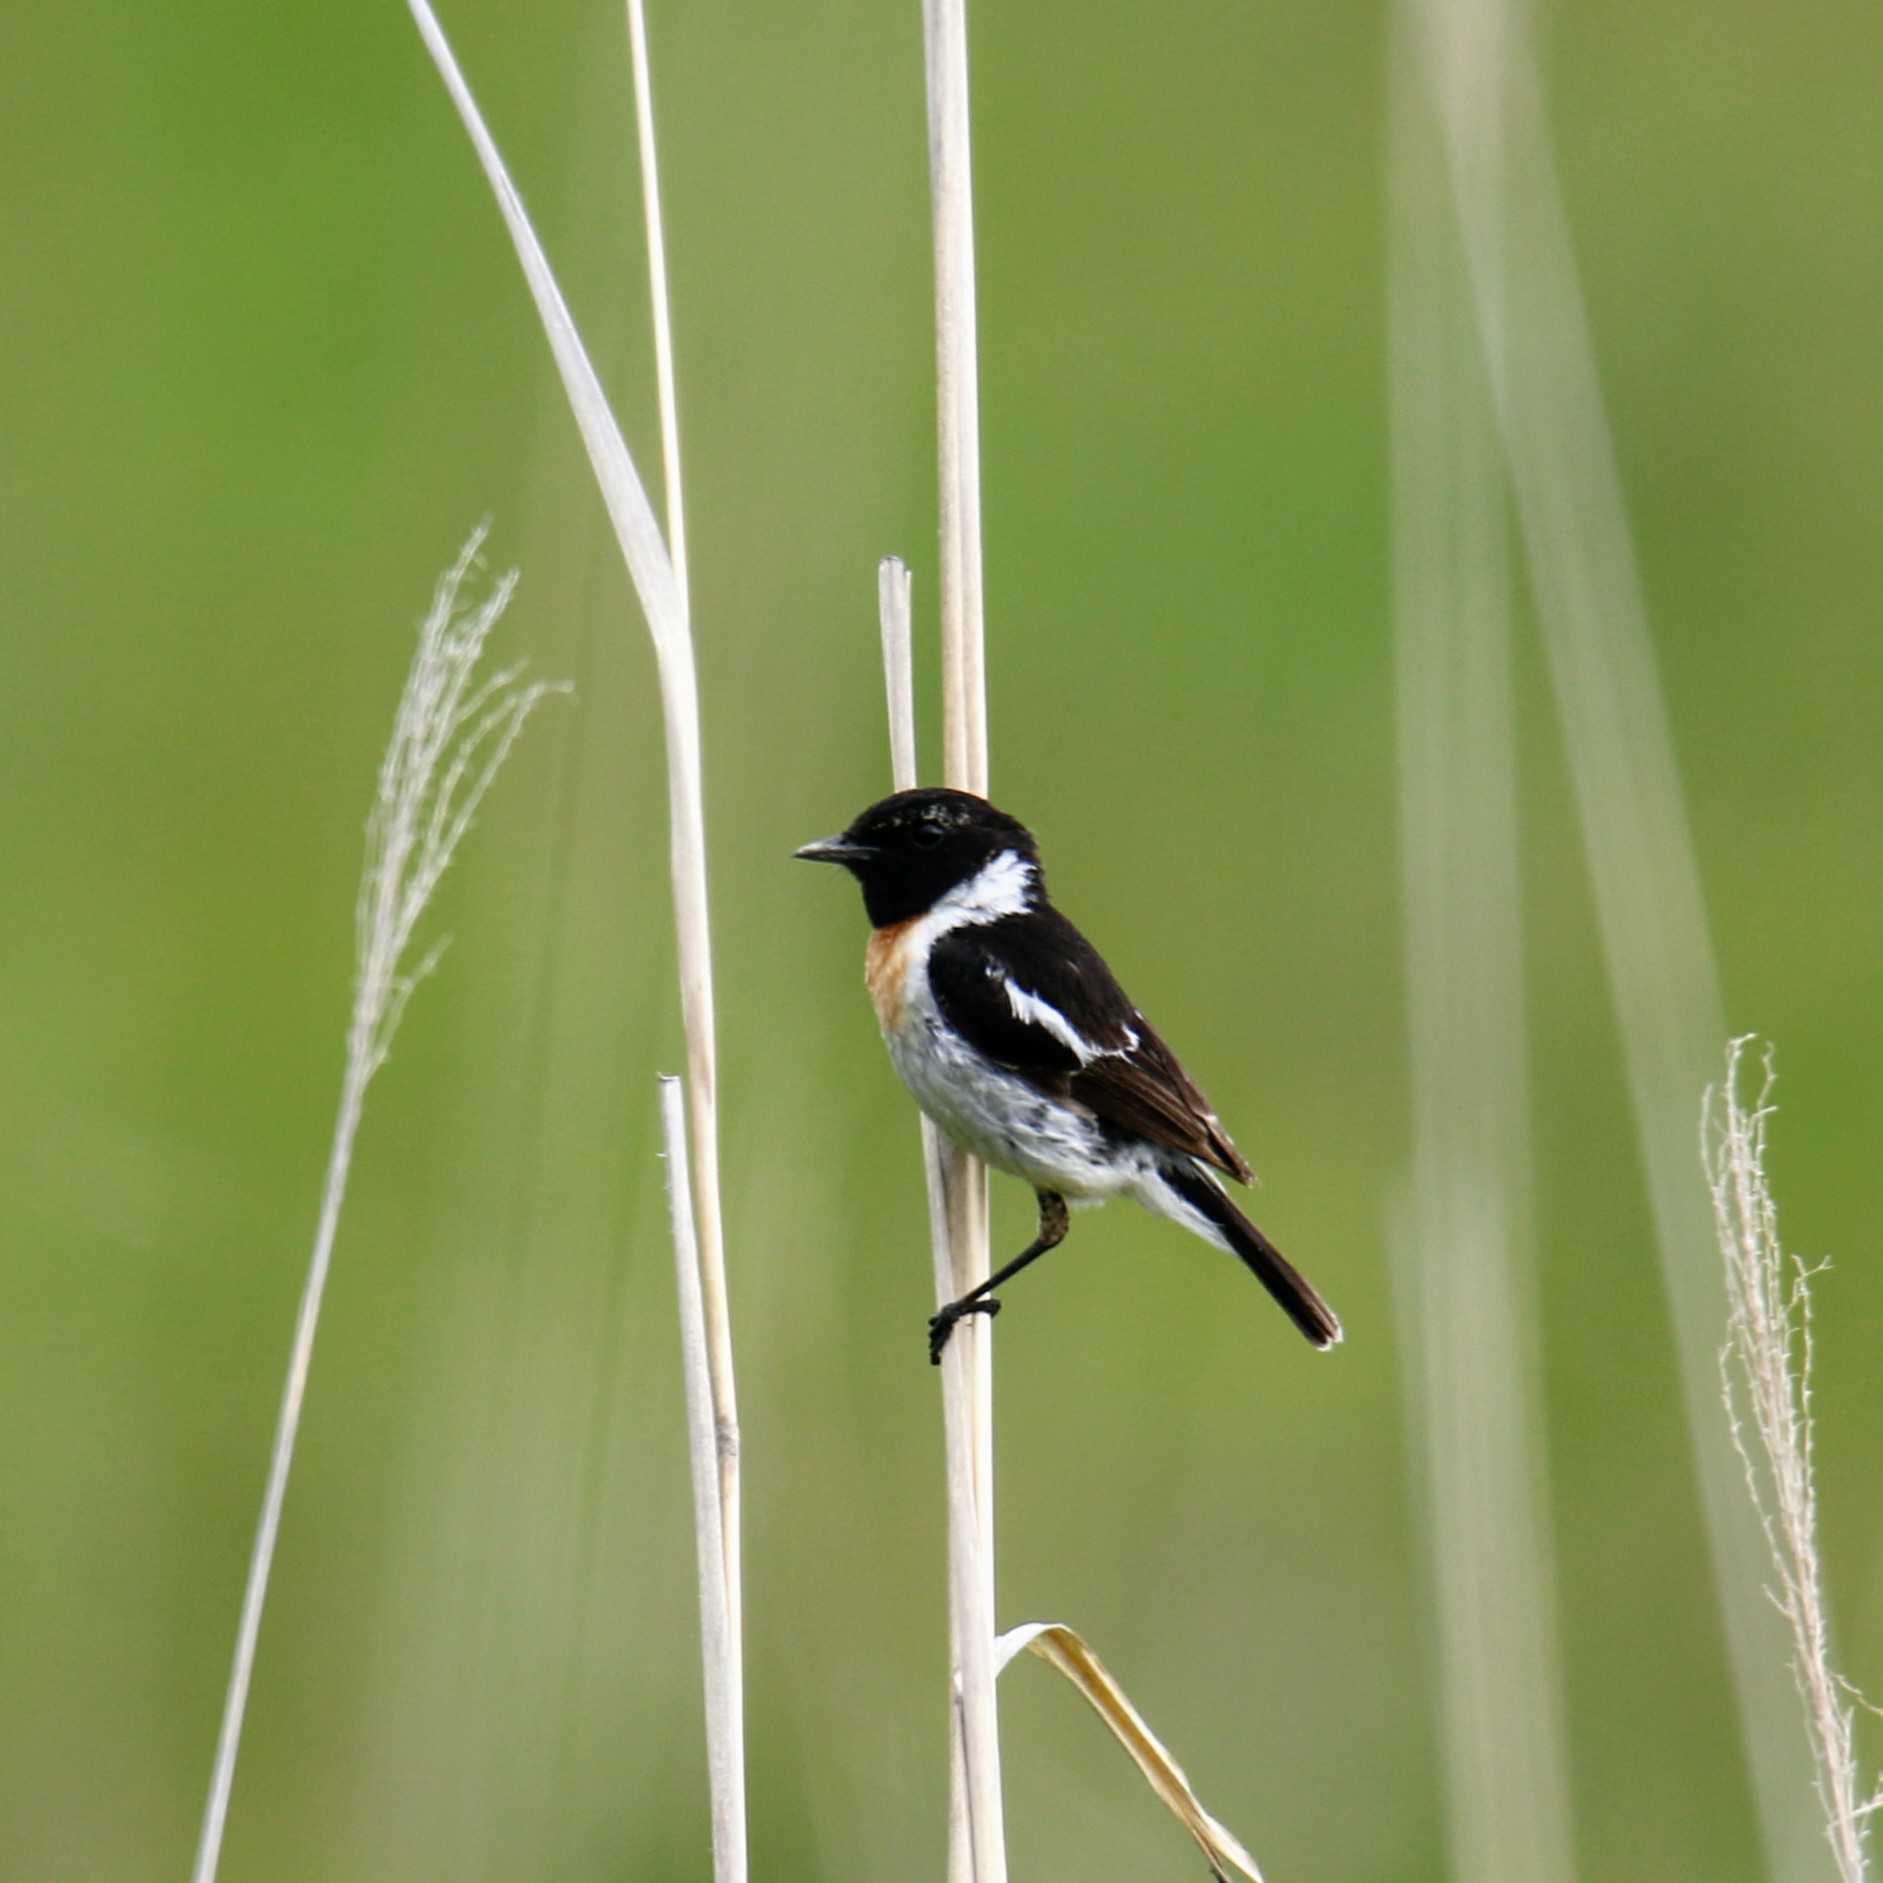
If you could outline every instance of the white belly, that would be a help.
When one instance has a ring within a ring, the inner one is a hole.
[[[926,1016],[915,1016],[885,1037],[893,1063],[921,1107],[947,1135],[991,1165],[1073,1199],[1101,1200],[1130,1187],[1139,1173],[1120,1159],[1089,1111],[1043,1096],[1022,1078],[988,1064],[961,1044],[956,1036]]]

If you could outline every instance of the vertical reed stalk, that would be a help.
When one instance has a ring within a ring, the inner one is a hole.
[[[933,240],[935,259],[944,742],[944,782],[985,796],[988,786],[978,405],[978,360],[965,0],[923,0]]]
[[[733,1718],[742,1718],[742,1582],[738,1424],[732,1341],[724,1271],[723,1226],[718,1168],[715,1043],[705,877],[697,707],[694,703],[689,815],[700,829],[685,861],[686,899],[697,902],[699,930],[698,1052],[693,1051],[695,1020],[688,1021],[694,1180],[700,1263],[719,1459],[717,1476],[729,1625],[735,1648],[726,1665],[734,1687]],[[677,585],[691,667],[690,578],[687,559],[677,395],[662,214],[660,208],[651,80],[643,0],[627,0],[649,275],[669,549]],[[743,1753],[734,1764],[743,1813]],[[676,849],[676,897],[684,867]]]
[[[981,1522],[975,1470],[978,1453],[971,1384],[963,1386],[964,1362],[949,1360],[956,1342],[952,1337],[942,1359],[946,1504],[949,1536],[950,1698],[949,1877],[968,1881],[981,1874],[975,1854],[975,1826],[989,1822],[985,1804],[977,1809],[969,1778],[970,1715],[966,1697],[973,1689],[981,1612],[986,1611],[990,1644],[993,1617],[991,1539]],[[898,790],[913,788],[919,780],[916,747],[909,570],[896,558],[887,558],[879,565],[879,596],[893,785]],[[957,1213],[950,1187],[953,1148],[924,1114],[921,1124],[937,1305],[958,1297],[960,1290],[953,1238]],[[989,1681],[999,1672],[990,1650]],[[994,1804],[998,1805],[998,1763]]]
[[[738,1710],[742,1700],[737,1637],[725,1597],[725,1553],[717,1491],[719,1454],[697,1236],[690,1181],[683,1082],[663,1075],[659,1090],[675,1257],[692,1485],[695,1507],[704,1698],[706,1707],[714,1876],[721,1883],[746,1876],[747,1860],[742,1771],[736,1767],[743,1751]]]
[[[935,255],[944,783],[984,795],[988,787],[980,501],[978,382],[965,0],[923,0],[932,219]],[[975,1315],[958,1327],[943,1356],[944,1425],[948,1456],[952,1669],[956,1718],[949,1874],[954,1883],[1004,1883],[1006,1874],[994,1665],[994,1518],[991,1318]],[[989,1274],[987,1179],[982,1165],[926,1130],[931,1208],[938,1203],[948,1220],[947,1261],[937,1252],[938,1305],[967,1293]]]

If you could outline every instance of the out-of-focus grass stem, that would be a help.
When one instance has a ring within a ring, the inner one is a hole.
[[[1717,971],[1647,614],[1547,127],[1534,36],[1526,19],[1504,0],[1408,0],[1412,59],[1434,100],[1493,415],[1511,486],[1582,828],[1672,1323],[1746,1755],[1771,1875],[1804,1880],[1792,1833],[1809,1775],[1784,1721],[1790,1709],[1782,1674],[1759,1649],[1764,1603],[1756,1568],[1762,1549],[1716,1409],[1715,1347],[1721,1307],[1717,1274],[1693,1255],[1710,1240],[1705,1208],[1691,1177],[1691,1096],[1705,1084],[1723,1029]],[[1496,113],[1498,135],[1484,135],[1485,115]]]
[[[1410,1210],[1395,1210],[1394,1276],[1405,1339],[1422,1522],[1437,1622],[1435,1666],[1454,1877],[1461,1883],[1565,1883],[1574,1875],[1535,1313],[1529,1084],[1525,1036],[1511,654],[1511,577],[1504,484],[1430,100],[1408,60],[1402,20],[1389,70],[1389,354],[1398,779],[1414,1151]],[[1474,132],[1496,140],[1502,120],[1494,94],[1473,117]]]

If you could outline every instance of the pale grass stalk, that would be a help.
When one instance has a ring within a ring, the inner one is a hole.
[[[1513,493],[1580,817],[1679,1363],[1746,1756],[1771,1876],[1804,1879],[1809,1869],[1791,1832],[1803,1821],[1805,1763],[1782,1723],[1790,1707],[1782,1674],[1759,1650],[1758,1528],[1737,1488],[1738,1467],[1715,1411],[1719,1282],[1692,1254],[1709,1236],[1703,1203],[1691,1179],[1690,1096],[1704,1084],[1723,1030],[1716,969],[1678,770],[1547,127],[1533,31],[1509,0],[1406,0],[1414,57],[1437,112],[1491,404]]]
[[[386,1059],[409,997],[437,962],[442,942],[406,966],[416,926],[531,712],[548,692],[566,690],[543,682],[519,685],[520,664],[472,684],[484,647],[516,584],[515,571],[505,575],[476,609],[460,610],[459,595],[485,538],[481,526],[441,580],[426,616],[378,778],[355,917],[355,986],[341,1090],[313,1245],[296,1321],[192,1877],[194,1883],[210,1883],[217,1871],[259,1635],[332,1253],[368,1086]]]
[[[736,1658],[732,1619],[725,1604],[724,1559],[716,1491],[718,1449],[700,1278],[699,1255],[688,1168],[684,1095],[680,1080],[663,1075],[659,1090],[676,1268],[690,1463],[695,1504],[703,1679],[707,1720],[714,1878],[743,1878],[747,1871],[746,1834],[740,1775],[724,1767],[741,1747],[736,1707],[740,1691],[729,1664]]]
[[[965,0],[923,0],[928,137],[935,263],[944,738],[944,782],[985,796],[988,788],[988,743],[985,695],[977,331],[968,67]]]
[[[1503,477],[1461,263],[1436,125],[1401,32],[1394,37],[1387,89],[1393,592],[1402,888],[1413,1130],[1411,1195],[1391,1211],[1396,1289],[1421,1493],[1418,1504],[1438,1634],[1433,1669],[1455,1883],[1567,1883],[1575,1875],[1540,1380],[1529,1093],[1522,964],[1511,592]],[[1494,141],[1503,122],[1493,91],[1503,67],[1492,60],[1482,75],[1493,94],[1472,125]]]
[[[699,1215],[708,1219],[709,1231],[699,1242],[720,1455],[718,1480],[726,1605],[734,1650],[723,1665],[731,1690],[729,1716],[736,1726],[743,1720],[742,1585],[738,1414],[733,1352],[724,1270],[722,1204],[719,1184],[710,949],[707,944],[703,819],[700,797],[698,703],[692,714],[694,821],[700,829],[700,843],[688,861],[690,893],[698,896],[705,1009],[705,1085],[711,1101],[704,1127],[696,1104],[695,1130],[708,1130],[707,1159],[694,1165],[700,1196]],[[645,226],[669,548],[685,622],[689,668],[691,664],[690,578],[685,527],[678,405],[663,218],[660,205],[650,63],[643,0],[626,0]],[[741,1726],[737,1743],[714,1756],[714,1769],[725,1771],[734,1787],[743,1849],[744,1763]],[[744,1875],[743,1853],[737,1874]]]
[[[1775,1073],[1768,1048],[1759,1099],[1747,1110],[1738,1093],[1746,1036],[1729,1042],[1725,1081],[1706,1091],[1701,1120],[1701,1155],[1710,1190],[1726,1287],[1728,1337],[1719,1357],[1721,1387],[1731,1435],[1775,1572],[1769,1595],[1791,1634],[1792,1659],[1829,1842],[1842,1883],[1862,1883],[1868,1872],[1868,1818],[1883,1805],[1883,1785],[1864,1795],[1854,1743],[1855,1713],[1863,1698],[1832,1667],[1818,1533],[1811,1398],[1813,1349],[1811,1278],[1829,1264],[1810,1267],[1783,1252],[1776,1207],[1763,1166]]]
[[[724,1603],[732,1641],[725,1674],[732,1683],[732,1706],[709,1706],[709,1718],[731,1717],[738,1744],[709,1752],[709,1771],[724,1775],[735,1792],[728,1806],[743,1819],[742,1594],[739,1433],[724,1255],[718,1144],[716,1044],[708,909],[698,688],[686,574],[663,538],[634,462],[523,204],[427,0],[407,0],[415,22],[479,159],[518,255],[646,621],[656,658],[668,767],[670,855],[682,1021],[687,1045],[686,1087],[692,1184],[718,1459],[717,1481]],[[654,282],[663,436],[667,439],[668,497],[679,548],[678,445],[670,345],[660,343],[666,295],[658,233],[650,227],[650,269]],[[644,176],[652,203],[651,118],[644,122]],[[638,57],[637,97],[647,95],[643,42]]]
[[[965,0],[923,0],[925,71],[936,292],[938,465],[939,471],[944,784],[985,795],[989,779],[985,684],[976,315]],[[995,1586],[991,1317],[976,1315],[958,1324],[942,1358],[944,1417],[950,1488],[951,1667],[959,1727],[954,1736],[949,1874],[953,1883],[1005,1883],[1006,1865],[993,1653]],[[938,1306],[969,1292],[990,1273],[987,1174],[980,1162],[928,1131],[929,1193],[947,1212],[947,1263],[936,1253]]]

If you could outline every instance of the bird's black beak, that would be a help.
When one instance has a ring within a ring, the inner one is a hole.
[[[815,841],[798,848],[793,854],[796,859],[826,862],[851,867],[871,859],[877,853],[871,846],[850,842],[841,835]]]

